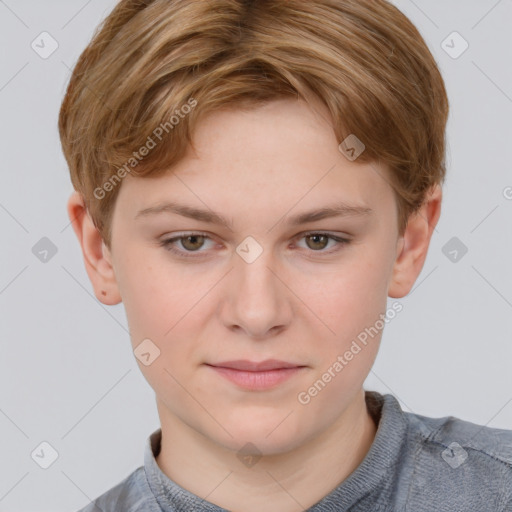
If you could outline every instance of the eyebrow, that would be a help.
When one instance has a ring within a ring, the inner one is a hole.
[[[135,215],[135,219],[141,218],[164,213],[175,214],[196,220],[219,225],[232,229],[233,224],[232,221],[218,213],[212,211],[180,204],[173,202],[166,202],[166,203],[146,208],[140,211]],[[286,220],[286,225],[295,226],[333,217],[363,216],[368,216],[374,213],[372,209],[363,205],[350,204],[345,202],[338,202],[338,203],[327,205],[319,209],[303,212],[294,216],[290,217]]]

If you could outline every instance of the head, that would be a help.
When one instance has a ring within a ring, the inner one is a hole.
[[[299,445],[336,422],[360,390],[376,356],[383,329],[351,350],[361,333],[383,321],[388,299],[407,295],[422,268],[440,211],[448,105],[445,88],[436,63],[415,26],[397,9],[384,0],[246,1],[236,0],[182,1],[119,1],[77,63],[60,111],[59,130],[74,189],[67,208],[83,250],[86,268],[98,299],[105,304],[124,302],[133,350],[148,338],[157,358],[148,365],[138,362],[142,372],[156,393],[160,414],[172,415],[216,442],[236,450],[251,439],[265,453],[278,453]],[[266,391],[246,391],[214,374],[208,365],[235,359],[279,359],[305,367],[296,376]],[[350,349],[353,355],[313,399],[299,398]],[[304,213],[342,206],[342,214],[299,219]],[[266,436],[292,408],[296,412],[271,436]]]

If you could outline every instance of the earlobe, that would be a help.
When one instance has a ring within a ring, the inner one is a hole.
[[[432,235],[441,213],[442,191],[440,185],[435,185],[431,190],[421,208],[409,218],[403,237],[399,238],[397,245],[397,256],[393,267],[393,271],[388,291],[388,297],[399,298],[406,296],[412,288],[424,265]]]
[[[82,195],[78,192],[74,191],[68,201],[67,207],[68,215],[71,221],[75,233],[81,246],[86,270],[94,290],[97,299],[104,304],[109,305],[115,305],[122,301],[119,291],[110,252],[103,240],[99,231],[94,224],[86,208]]]

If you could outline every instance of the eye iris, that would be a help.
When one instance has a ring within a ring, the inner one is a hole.
[[[320,243],[321,247],[311,247],[309,248],[316,249],[321,249],[325,248],[327,242],[329,237],[325,235],[313,234],[315,235],[308,235],[306,238],[308,241],[312,239],[324,239],[322,240],[326,243]],[[308,242],[308,246],[310,245]]]
[[[196,250],[201,247],[201,246],[204,242],[204,236],[198,235],[188,235],[190,236],[183,237],[182,240],[182,244],[186,249],[191,250]],[[187,247],[188,242],[191,238],[193,240],[198,240],[199,238],[199,247],[194,247],[194,242],[192,242],[192,247],[188,246]]]

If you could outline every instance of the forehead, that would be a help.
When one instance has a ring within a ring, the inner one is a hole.
[[[294,210],[295,214],[307,208],[342,202],[355,205],[365,205],[376,209],[388,207],[391,191],[386,170],[373,163],[364,164],[349,160],[341,152],[326,108],[318,103],[311,108],[303,101],[284,99],[249,109],[224,109],[204,116],[198,124],[193,136],[196,153],[189,149],[185,157],[166,173],[156,178],[125,178],[118,198],[133,215],[140,211],[172,200],[207,209],[230,211],[235,213],[251,210],[255,216],[271,209],[274,213]]]

